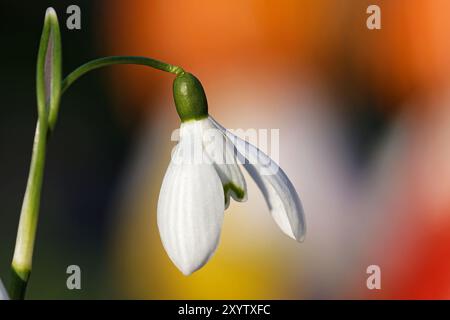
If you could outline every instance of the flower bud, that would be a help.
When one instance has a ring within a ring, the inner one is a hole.
[[[57,15],[53,8],[48,8],[46,12],[42,34],[39,48],[37,66],[37,100],[39,116],[41,121],[47,120],[51,129],[54,127],[57,117],[61,92],[61,59],[61,38]]]

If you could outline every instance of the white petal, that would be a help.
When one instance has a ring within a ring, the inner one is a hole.
[[[227,130],[211,117],[209,117],[216,127],[220,129],[234,144],[238,152],[248,160],[243,165],[255,181],[263,194],[274,219],[283,232],[292,238],[298,241],[303,241],[306,231],[306,227],[303,209],[298,195],[293,185],[281,168],[268,156],[253,145],[241,139]]]
[[[229,206],[230,195],[236,201],[243,202],[247,200],[247,189],[244,177],[236,160],[236,151],[234,146],[229,139],[225,136],[221,130],[217,129],[215,125],[208,119],[204,122],[203,143],[206,152],[212,160],[222,182],[225,196],[225,208]]]
[[[9,300],[9,298],[6,290],[4,286],[3,285],[1,278],[0,280],[0,300]]]
[[[201,130],[198,130],[198,124],[193,123],[182,127],[180,141],[173,155],[182,161],[171,161],[164,178],[159,197],[157,213],[158,225],[162,242],[170,258],[183,274],[188,275],[202,267],[208,261],[215,251],[218,245],[223,221],[224,207],[224,196],[221,181],[213,165],[206,163],[196,163],[187,158],[190,151],[195,143],[201,142]]]

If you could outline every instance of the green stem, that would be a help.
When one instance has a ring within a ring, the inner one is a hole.
[[[48,127],[46,121],[38,121],[35,134],[30,169],[24,198],[22,206],[12,266],[12,278],[10,295],[12,299],[23,299],[31,270],[32,266],[32,258],[39,212],[40,199],[44,170],[46,150]]]
[[[92,70],[100,68],[106,66],[117,64],[127,64],[142,65],[147,66],[163,71],[171,73],[178,75],[184,73],[184,70],[180,67],[176,66],[163,62],[157,60],[144,57],[132,56],[112,56],[110,57],[106,57],[93,60],[77,68],[64,79],[62,84],[61,93],[62,93],[74,82],[79,78],[88,72]]]

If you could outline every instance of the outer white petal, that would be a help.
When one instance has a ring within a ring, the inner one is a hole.
[[[235,145],[238,152],[248,160],[243,165],[255,181],[263,194],[274,219],[283,232],[292,238],[298,241],[303,241],[306,231],[306,227],[303,209],[298,195],[293,185],[281,168],[268,156],[253,145],[241,139],[227,130],[211,117],[210,118],[215,126],[221,130]]]
[[[230,196],[236,201],[243,202],[247,200],[247,191],[246,182],[238,164],[236,160],[236,150],[234,146],[224,133],[216,127],[212,121],[209,118],[204,120],[203,125],[204,131],[203,138],[203,142],[206,152],[212,160],[222,182],[225,196],[225,207],[228,208]]]
[[[0,280],[0,300],[9,300],[9,298],[6,290],[4,286],[3,285],[1,278]]]
[[[195,143],[201,143],[201,130],[195,122],[182,125],[180,141],[175,151],[163,181],[159,197],[157,213],[158,225],[162,242],[170,258],[183,274],[188,275],[199,269],[208,261],[215,251],[218,245],[223,221],[224,207],[224,198],[222,185],[219,177],[213,165],[206,163],[197,163],[188,158],[189,151]]]

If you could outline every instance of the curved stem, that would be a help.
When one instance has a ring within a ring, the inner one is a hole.
[[[118,64],[131,64],[148,66],[159,70],[171,73],[178,75],[184,73],[184,70],[180,67],[169,64],[164,62],[149,58],[136,56],[111,56],[97,59],[90,61],[83,65],[79,67],[72,72],[64,79],[62,83],[61,94],[74,82],[79,78],[88,72],[92,70],[111,65]]]

